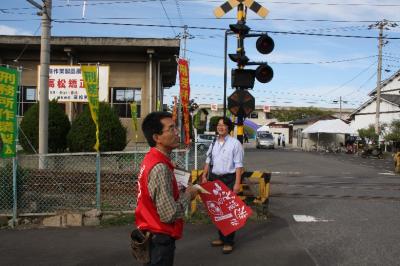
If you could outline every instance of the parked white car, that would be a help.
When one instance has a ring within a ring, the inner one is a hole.
[[[256,147],[257,149],[265,147],[265,148],[274,149],[275,144],[273,135],[270,133],[261,132],[257,132],[256,145]]]
[[[197,146],[199,150],[204,150],[208,149],[208,148],[211,144],[216,136],[217,135],[203,134],[198,134],[197,137],[197,141],[196,139]]]

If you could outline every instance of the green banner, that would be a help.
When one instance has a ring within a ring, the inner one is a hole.
[[[99,98],[98,93],[99,89],[98,70],[98,66],[81,66],[81,71],[83,79],[84,86],[86,90],[87,96],[92,118],[96,126],[96,143],[94,148],[98,153],[100,144],[99,141]]]
[[[17,132],[17,90],[19,83],[18,77],[19,78],[17,70],[0,67],[0,149],[1,153],[0,156],[3,158],[15,157],[16,153],[16,141],[15,143]]]

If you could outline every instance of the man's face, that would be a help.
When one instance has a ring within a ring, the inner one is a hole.
[[[218,135],[223,136],[225,136],[229,134],[229,130],[227,125],[225,125],[222,119],[218,121],[217,126],[217,131]]]
[[[179,147],[179,138],[178,131],[175,126],[175,124],[172,119],[173,118],[164,118],[160,120],[163,125],[163,129],[161,133],[157,135],[156,140],[155,138],[157,145],[158,145],[165,149],[170,151],[175,148]]]

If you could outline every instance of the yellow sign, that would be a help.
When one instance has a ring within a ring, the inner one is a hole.
[[[222,17],[224,15],[235,7],[242,3],[251,10],[257,14],[261,17],[264,18],[268,15],[269,11],[264,7],[262,6],[257,2],[253,0],[229,0],[220,6],[214,9],[214,15],[218,18]]]
[[[81,70],[83,79],[84,86],[86,90],[89,105],[92,118],[96,126],[96,142],[94,148],[98,153],[99,149],[99,144],[100,146],[99,139],[99,99],[98,90],[99,92],[98,66],[81,66]]]

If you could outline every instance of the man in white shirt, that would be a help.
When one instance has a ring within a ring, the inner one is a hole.
[[[243,163],[244,151],[241,143],[237,139],[230,136],[229,134],[233,129],[233,124],[227,117],[222,117],[218,120],[217,129],[218,136],[210,146],[207,153],[207,157],[202,176],[202,182],[217,180],[220,180],[235,193],[238,193],[240,189],[241,177],[243,170]],[[224,254],[229,254],[233,251],[234,238],[235,232],[225,237],[219,230],[219,239],[210,242],[212,246],[223,246],[222,250]]]

